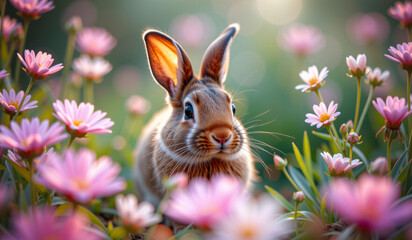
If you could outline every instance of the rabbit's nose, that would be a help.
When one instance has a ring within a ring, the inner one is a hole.
[[[218,132],[212,133],[212,139],[215,143],[220,144],[218,145],[224,144],[230,140],[232,135],[230,132],[231,131],[220,131]]]

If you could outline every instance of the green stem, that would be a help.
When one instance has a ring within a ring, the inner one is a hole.
[[[387,151],[387,155],[388,171],[388,176],[390,180],[391,178],[391,148],[392,138],[390,138],[389,140],[388,138]]]
[[[25,18],[25,20],[23,28],[23,35],[20,41],[19,50],[19,54],[22,55],[24,50],[25,44],[27,38],[27,34],[29,26],[30,20],[29,18]],[[21,62],[18,58],[16,61],[16,65],[14,79],[14,86],[17,87],[18,87],[19,78],[20,72]]]
[[[70,31],[69,32],[69,36],[66,48],[64,67],[62,76],[62,80],[60,93],[60,97],[63,99],[68,97],[68,92],[69,88],[68,83],[69,85],[68,77],[70,72],[72,59],[73,59],[74,48],[75,46],[76,32]]]
[[[340,147],[340,146],[336,141],[335,137],[333,135],[329,126],[325,126],[327,130],[334,142],[337,147],[339,152],[342,153],[343,153]]]
[[[29,159],[28,162],[29,166],[30,180],[30,186],[31,200],[31,204],[34,208],[37,198],[36,188],[35,188],[33,179],[34,173],[33,159]]]
[[[298,235],[298,222],[297,217],[298,207],[299,203],[297,201],[295,204],[295,213],[294,217],[295,223],[295,233],[297,237]]]
[[[357,129],[357,126],[359,114],[360,103],[361,93],[361,77],[357,77],[357,96],[356,107],[354,121],[354,129]]]
[[[320,90],[315,90],[315,92],[320,102],[324,102],[324,101],[319,91]]]
[[[296,190],[297,191],[301,191],[298,186],[297,186],[293,180],[290,176],[286,169],[287,168],[283,168],[282,170],[285,175],[289,181],[293,186]]]
[[[74,134],[72,134],[69,141],[67,148],[70,148],[73,142],[76,137]]]
[[[369,107],[372,100],[374,89],[374,88],[375,87],[371,86],[369,94],[366,102],[361,115],[358,125],[355,131],[355,132],[359,134],[364,120]]]
[[[4,0],[2,1],[1,12],[1,16],[0,33],[0,66],[3,66],[2,61],[2,56],[1,58],[3,51],[3,40],[4,42],[3,36],[3,32],[4,18],[5,12],[6,0]]]
[[[353,144],[350,144],[350,148],[349,151],[350,149],[349,153],[350,165],[352,164],[353,154]],[[348,177],[350,180],[352,177],[352,170],[349,170]]]
[[[33,78],[31,78],[30,82],[25,92],[24,93],[23,97],[20,103],[16,113],[13,120],[16,121],[21,109],[21,108],[28,93],[31,89],[35,81],[35,79]]]
[[[14,55],[13,53],[15,50],[17,42],[16,40],[12,40],[12,42],[9,49],[7,58],[4,69],[6,69],[7,72],[11,74],[10,64],[12,60],[13,55]],[[8,76],[4,78],[4,80],[7,90],[9,90],[13,87],[12,86],[10,79],[10,76]]]
[[[94,100],[93,93],[93,81],[91,80],[86,79],[84,87],[84,98],[85,102],[93,103],[93,98]]]

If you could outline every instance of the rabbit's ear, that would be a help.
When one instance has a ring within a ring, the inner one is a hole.
[[[219,84],[222,85],[226,78],[229,66],[230,46],[233,39],[236,35],[239,30],[240,26],[236,23],[232,24],[225,29],[216,40],[212,42],[206,51],[203,57],[200,72],[200,78],[204,78],[207,77],[211,78]]]
[[[184,50],[180,47],[178,43],[164,33],[154,30],[148,30],[143,34],[143,38],[145,45],[150,69],[155,80],[168,91],[170,97],[175,98],[176,96],[193,77],[192,67],[189,59]]]

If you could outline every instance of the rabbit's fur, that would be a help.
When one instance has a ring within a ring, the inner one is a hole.
[[[231,96],[225,90],[223,84],[229,67],[229,49],[232,41],[239,29],[238,24],[232,24],[222,32],[220,36],[209,46],[203,58],[200,73],[198,77],[193,74],[192,67],[188,57],[178,43],[164,33],[154,30],[148,30],[143,35],[149,64],[153,77],[168,93],[167,101],[169,106],[155,115],[151,121],[144,129],[139,141],[134,175],[140,199],[152,202],[156,206],[164,195],[165,191],[162,185],[162,178],[180,172],[186,173],[190,179],[197,177],[204,177],[209,178],[215,174],[228,174],[240,178],[249,189],[254,173],[254,163],[245,129],[235,116]]]

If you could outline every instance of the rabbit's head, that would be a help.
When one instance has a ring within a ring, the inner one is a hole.
[[[149,64],[153,77],[168,93],[167,101],[171,107],[171,114],[169,119],[164,119],[164,123],[158,128],[158,143],[161,149],[174,160],[194,164],[214,159],[220,159],[226,161],[234,160],[243,154],[248,148],[248,140],[243,127],[235,115],[235,107],[230,94],[226,92],[223,85],[228,71],[229,63],[229,49],[232,41],[239,29],[239,24],[232,24],[222,32],[220,36],[209,46],[202,60],[199,77],[194,75],[190,61],[187,55],[180,45],[170,37],[161,32],[154,30],[148,30],[143,35]]]

